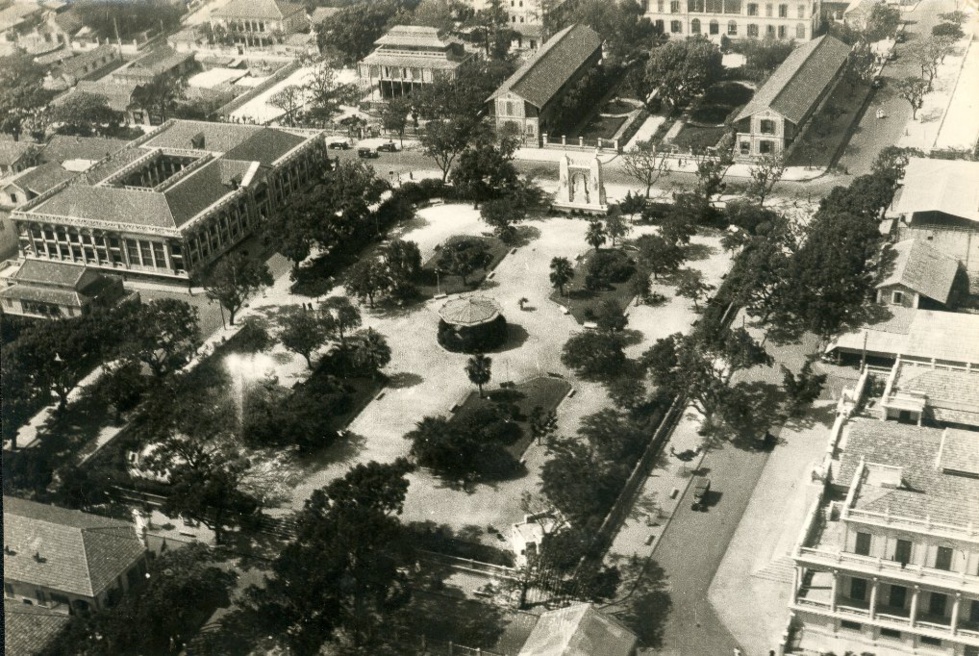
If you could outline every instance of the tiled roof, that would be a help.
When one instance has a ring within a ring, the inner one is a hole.
[[[827,352],[837,349],[853,353],[860,353],[865,347],[869,354],[890,357],[901,355],[917,358],[934,359],[946,362],[979,364],[979,315],[895,307],[888,307],[892,317],[886,321],[838,336],[827,348]]]
[[[496,90],[489,100],[493,99],[508,92],[512,92],[538,108],[544,107],[558,92],[561,88],[601,46],[602,38],[594,31],[586,26],[576,24],[562,30],[549,39],[539,50]]]
[[[945,472],[963,472],[979,477],[979,433],[956,429],[947,429],[944,435],[939,458],[939,465]]]
[[[4,531],[4,578],[87,597],[95,597],[114,584],[116,580],[144,556],[145,551],[135,532],[133,525],[122,521],[4,496],[3,501]]]
[[[51,304],[67,307],[81,308],[83,304],[82,296],[73,290],[58,289],[30,284],[17,284],[0,290],[0,298]]]
[[[232,192],[231,186],[224,184],[222,173],[222,160],[213,160],[165,191],[164,195],[176,228],[181,226],[222,197]]]
[[[155,76],[169,71],[188,59],[194,58],[195,52],[178,52],[169,46],[160,46],[113,72],[111,76],[123,78],[128,74],[143,76],[148,75]]]
[[[861,458],[870,463],[902,468],[902,486],[896,489],[861,485],[855,504],[855,508],[897,516],[962,526],[970,524],[979,525],[979,479],[943,472],[940,463],[945,462],[945,456],[941,456],[943,437],[949,447],[948,434],[962,433],[953,437],[952,454],[948,457],[953,463],[961,449],[979,453],[979,433],[928,428],[872,419],[857,419],[850,423],[838,480],[840,485],[849,485]]]
[[[15,3],[12,5],[0,10],[0,32],[5,31],[20,24],[29,16],[40,13],[42,10],[40,6],[30,3]]]
[[[126,81],[112,82],[101,80],[80,80],[71,91],[53,100],[51,104],[58,105],[62,104],[75,93],[87,93],[104,97],[107,101],[109,107],[115,111],[124,112],[128,109],[132,102],[132,95],[138,85],[135,81]]]
[[[42,152],[42,156],[45,161],[59,163],[75,159],[100,160],[110,154],[117,152],[126,146],[128,142],[124,140],[99,137],[87,137],[55,135],[45,145]]]
[[[89,64],[97,62],[108,56],[112,59],[116,59],[116,46],[106,44],[98,47],[90,51],[84,52],[63,61],[57,67],[59,73],[72,75],[78,72],[82,72]]]
[[[751,101],[742,109],[735,120],[740,121],[762,111],[772,109],[797,125],[805,117],[846,61],[851,48],[834,37],[825,34],[796,48],[755,94]]]
[[[33,146],[32,142],[23,140],[18,141],[14,141],[10,139],[0,139],[0,166],[12,166]]]
[[[67,11],[59,14],[54,17],[54,21],[65,34],[72,36],[85,26],[80,17],[71,8]]]
[[[951,423],[966,423],[979,426],[979,368],[970,371],[935,368],[902,362],[898,370],[893,389],[898,392],[917,392],[925,395],[936,420]]]
[[[958,260],[943,253],[923,242],[915,239],[908,239],[891,246],[896,255],[891,272],[885,280],[878,284],[878,288],[899,284],[930,298],[946,304],[959,268]]]
[[[908,214],[919,212],[937,211],[979,223],[979,162],[918,158],[910,158],[906,167],[899,195],[894,203],[893,212],[900,214]]]
[[[34,656],[42,652],[47,645],[70,623],[70,617],[66,614],[52,611],[43,607],[24,604],[14,600],[4,600],[4,652],[6,656]]]
[[[638,641],[635,635],[616,620],[597,610],[590,603],[583,603],[543,613],[539,619],[527,641],[519,652],[519,656],[629,656],[634,653]]]
[[[189,149],[194,148],[194,138],[203,134],[205,142],[203,150],[225,153],[263,130],[275,129],[259,126],[199,121],[178,121],[161,131],[143,145],[147,147],[167,147]]]
[[[147,225],[172,229],[175,225],[174,218],[163,194],[150,191],[142,191],[112,187],[93,187],[81,185],[72,185],[33,208],[30,213],[82,218],[95,218],[100,220],[130,225]]]
[[[377,46],[393,47],[404,46],[442,49],[448,47],[452,42],[439,36],[437,28],[426,26],[398,25],[393,27],[386,33],[374,42]]]
[[[223,7],[214,11],[212,17],[220,19],[255,19],[278,20],[291,16],[298,12],[304,11],[302,5],[274,0],[233,0]]]
[[[414,56],[388,52],[381,50],[376,50],[363,59],[362,63],[369,65],[409,67],[429,69],[436,69],[449,70],[457,68],[461,62],[455,59],[439,58],[421,55]]]
[[[303,137],[273,128],[264,128],[243,142],[224,153],[224,158],[231,160],[258,161],[264,166],[269,166],[276,160],[305,141]]]
[[[18,283],[41,283],[60,286],[70,289],[76,289],[86,270],[85,265],[57,261],[27,258],[13,277]]]
[[[75,176],[73,172],[65,170],[58,162],[47,162],[24,172],[16,179],[16,185],[22,189],[30,191],[38,195]]]

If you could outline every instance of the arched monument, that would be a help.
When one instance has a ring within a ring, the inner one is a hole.
[[[567,154],[563,155],[559,162],[559,186],[553,207],[560,210],[569,211],[580,211],[596,214],[605,214],[608,208],[604,184],[602,164],[597,149],[590,162],[585,165],[572,163]]]

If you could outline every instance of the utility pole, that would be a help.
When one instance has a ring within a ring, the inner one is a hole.
[[[117,17],[113,17],[114,30],[116,39],[118,44],[120,60],[122,57],[122,41],[119,34],[118,26]]]

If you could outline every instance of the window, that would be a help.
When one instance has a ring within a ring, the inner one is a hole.
[[[760,140],[759,143],[759,154],[770,154],[774,152],[773,142],[768,140]]]
[[[734,36],[738,34],[738,24],[734,21],[729,21],[727,28],[727,34],[730,36]]]
[[[671,21],[671,33],[677,34],[682,32],[682,26],[680,21],[676,20]]]
[[[937,549],[934,568],[947,571],[951,569],[951,564],[953,552],[951,548],[947,547],[938,547]]]
[[[933,646],[942,646],[942,640],[938,638],[935,638],[927,636],[920,636],[920,640],[922,644],[925,644]]]
[[[774,121],[770,119],[760,119],[760,132],[763,134],[775,134],[775,128]]]
[[[799,23],[796,28],[796,38],[801,39],[805,39],[806,35],[806,28],[805,24]]]
[[[947,595],[931,592],[929,598],[928,611],[930,615],[944,617],[946,613],[947,599]]]
[[[766,17],[772,17],[773,15],[773,5],[769,3],[767,4],[766,5]]]
[[[888,606],[898,609],[902,609],[905,607],[907,598],[907,588],[903,586],[891,585],[889,591],[888,602]]]
[[[859,555],[863,555],[865,556],[870,555],[871,539],[871,535],[868,533],[858,532],[856,535],[855,553]]]
[[[15,593],[14,594],[14,589],[11,584],[5,583],[4,586],[5,595],[9,597],[13,597]],[[974,607],[977,602],[973,602]]]
[[[797,7],[797,18],[805,18],[805,5],[800,3]]]
[[[749,24],[747,28],[747,37],[753,37],[758,38],[759,32],[758,25],[754,24]]]
[[[971,602],[969,614],[969,621],[973,623],[979,623],[979,601],[973,600]]]
[[[663,13],[664,11],[665,0],[657,0],[657,12],[659,13]]]
[[[670,7],[670,13],[680,13],[680,0],[671,0]]]
[[[740,149],[740,154],[746,156],[750,155],[751,145],[750,141],[741,141],[739,145]]]
[[[850,598],[852,599],[861,601],[866,600],[867,590],[867,581],[864,579],[856,578],[852,578],[850,588]]]
[[[899,639],[901,638],[901,632],[896,630],[883,628],[881,630],[881,636],[890,638]]]
[[[788,4],[780,4],[779,7],[778,14],[780,18],[788,18]]]
[[[699,19],[693,19],[691,22],[691,33],[696,34],[701,34],[701,24]]]
[[[841,628],[852,630],[857,630],[857,631],[861,630],[862,626],[861,624],[853,621],[843,620],[841,623]]]
[[[665,33],[665,22],[661,19],[657,19],[655,22],[655,28],[658,34],[662,34]]]
[[[779,26],[778,27],[778,37],[781,39],[785,39],[787,34],[785,25],[781,25]]]
[[[758,16],[758,5],[755,3],[749,3],[747,6],[747,16]]]
[[[712,20],[709,24],[709,34],[714,35],[719,34],[719,24],[716,20]]]
[[[910,562],[912,551],[912,545],[911,541],[907,540],[898,539],[895,547],[894,560],[904,565]]]
[[[776,33],[774,25],[767,25],[766,28],[766,36],[769,37],[774,38]]]

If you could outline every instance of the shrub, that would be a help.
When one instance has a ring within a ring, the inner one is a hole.
[[[592,290],[607,289],[611,284],[625,282],[635,273],[635,265],[622,251],[614,250],[600,250],[592,257],[589,263],[585,281],[586,288]]]

